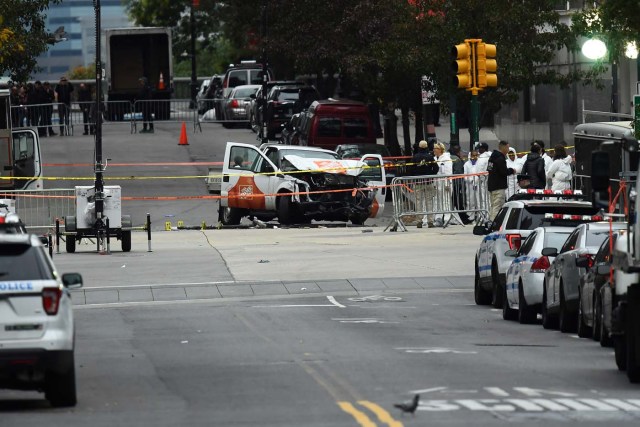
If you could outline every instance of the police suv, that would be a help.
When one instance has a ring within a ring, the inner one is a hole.
[[[82,287],[82,278],[80,274],[74,273],[59,275],[38,236],[26,234],[10,234],[0,233],[0,388],[43,391],[47,400],[55,407],[72,406],[76,405],[76,391],[74,361],[74,326],[69,289]]]
[[[575,226],[581,223],[598,219],[593,217],[598,211],[588,202],[580,200],[584,198],[581,191],[560,191],[530,189],[522,190],[503,205],[493,222],[474,227],[474,235],[485,235],[475,256],[475,275],[474,292],[476,305],[492,304],[495,308],[501,308],[505,291],[506,273],[513,259],[504,252],[519,249],[521,244],[536,227],[553,225],[562,226]],[[545,214],[554,214],[550,218]]]

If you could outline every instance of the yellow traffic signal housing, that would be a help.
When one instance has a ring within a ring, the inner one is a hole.
[[[452,65],[456,75],[454,78],[454,85],[458,88],[470,88],[474,85],[473,78],[471,54],[471,46],[466,42],[453,46],[452,53],[455,59]]]
[[[497,62],[495,59],[497,50],[496,45],[479,42],[477,45],[476,58],[477,84],[478,88],[495,87],[498,85],[498,79],[496,74],[497,68]]]

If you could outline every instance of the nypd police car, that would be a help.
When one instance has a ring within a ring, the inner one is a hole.
[[[80,274],[74,273],[59,275],[38,236],[26,234],[0,234],[0,388],[43,391],[50,404],[57,407],[76,405],[76,392],[74,358],[74,327],[70,289],[82,287],[82,278]]]
[[[583,217],[591,217],[598,212],[589,202],[581,201],[583,197],[581,192],[542,190],[529,189],[521,191],[504,204],[493,221],[486,226],[481,225],[474,227],[474,235],[485,235],[475,256],[475,273],[474,294],[476,304],[481,305],[491,304],[497,308],[501,308],[505,291],[506,272],[514,258],[505,255],[506,251],[519,249],[522,243],[531,233],[535,228],[545,225],[568,226],[575,226],[585,221]],[[550,219],[545,218],[546,214],[557,214]]]

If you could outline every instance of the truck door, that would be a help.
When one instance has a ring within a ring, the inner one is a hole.
[[[277,170],[274,164],[253,145],[229,142],[226,147],[222,173],[221,196],[221,206],[253,210],[275,210],[275,198],[273,194],[272,183],[277,177],[270,173]]]
[[[16,130],[12,131],[13,143],[13,165],[14,177],[24,179],[15,179],[15,188],[22,190],[39,190],[43,189],[42,176],[42,170],[39,141],[37,133],[30,129],[24,129],[22,130]]]
[[[361,159],[362,162],[366,163],[368,167],[360,175],[360,177],[365,178],[369,186],[376,187],[375,192],[375,200],[374,200],[371,213],[370,218],[380,217],[384,210],[384,205],[387,188],[386,187],[386,177],[383,160],[380,154],[366,154]]]

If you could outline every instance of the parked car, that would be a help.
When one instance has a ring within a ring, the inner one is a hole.
[[[545,248],[542,253],[548,256],[556,256],[545,274],[542,308],[542,318],[543,326],[547,329],[556,327],[556,322],[561,332],[574,332],[577,326],[580,277],[592,266],[594,257],[600,246],[609,234],[610,228],[609,221],[580,224],[570,235],[559,251],[555,248]],[[615,230],[626,229],[626,223],[614,223],[610,225]]]
[[[260,86],[256,85],[241,85],[232,89],[229,94],[224,100],[223,105],[223,126],[228,128],[239,124],[248,126],[247,105],[251,100],[251,96],[257,91]]]
[[[222,120],[222,102],[223,98],[222,83],[223,75],[213,75],[209,80],[208,86],[204,96],[203,105],[199,105],[199,115],[208,116],[204,119],[209,120]]]
[[[549,267],[554,258],[542,255],[542,249],[549,247],[560,248],[574,229],[574,227],[545,226],[534,229],[518,250],[514,249],[507,251],[505,255],[514,257],[507,271],[506,282],[505,300],[503,306],[503,319],[508,320],[516,319],[523,324],[534,323],[540,311],[543,293],[544,274]]]
[[[76,273],[58,274],[50,257],[37,236],[26,234],[0,234],[0,270],[3,274],[0,278],[0,388],[44,391],[45,397],[54,407],[74,406],[77,402],[74,359],[75,339],[72,305],[69,289],[79,288],[83,285],[81,275]]]
[[[269,143],[260,149],[252,145],[229,142],[226,147],[222,175],[220,210],[220,219],[226,225],[237,225],[244,216],[252,215],[264,221],[277,217],[281,224],[307,223],[312,220],[335,221],[350,221],[361,226],[368,218],[381,216],[384,208],[384,196],[378,188],[385,183],[381,156],[368,154],[359,160],[339,160],[335,152],[311,147],[287,146]],[[377,162],[377,176],[363,175],[368,169],[364,167],[370,159]]]
[[[360,158],[365,154],[378,154],[383,157],[386,179],[387,188],[386,189],[386,200],[389,201],[392,199],[392,191],[391,184],[394,178],[403,174],[404,168],[404,160],[394,159],[386,146],[379,144],[370,144],[342,144],[337,146],[335,150],[341,159],[356,159]]]
[[[301,117],[301,113],[293,114],[289,121],[282,125],[281,135],[280,140],[281,143],[287,145],[299,145],[299,129]]]
[[[299,113],[308,108],[315,101],[320,99],[320,95],[316,88],[312,86],[300,85],[274,85],[269,92],[267,96],[267,102],[265,118],[267,125],[267,139],[274,139],[281,130],[282,125],[290,120],[293,114]]]
[[[256,92],[255,96],[252,96],[252,100],[249,106],[249,110],[248,114],[251,127],[254,132],[258,133],[259,128],[262,124],[262,109],[259,101],[262,96],[262,85],[261,88]],[[298,81],[268,81],[266,85],[266,97],[272,88],[277,85],[282,86],[300,86],[304,84]]]
[[[494,220],[486,225],[479,225],[473,228],[474,235],[485,235],[475,256],[475,300],[478,305],[492,304],[497,308],[502,308],[507,271],[513,259],[505,255],[506,250],[519,249],[523,240],[530,235],[532,231],[538,227],[551,224],[558,226],[575,226],[582,222],[590,220],[599,211],[588,202],[575,199],[582,197],[581,192],[577,191],[572,195],[566,194],[555,194],[541,190],[522,190],[519,194],[515,195],[507,202],[502,207]],[[561,200],[567,198],[574,198],[574,200]],[[545,214],[554,214],[550,218]]]
[[[238,64],[232,64],[228,67],[220,84],[219,97],[216,98],[222,100],[227,98],[233,88],[243,85],[261,85],[263,81],[263,74],[262,65],[253,60],[245,60]],[[223,106],[216,105],[216,110],[220,109],[220,114],[216,114],[216,120],[224,120],[222,112]],[[267,81],[273,80],[273,74],[271,70],[267,70]]]
[[[356,101],[328,99],[313,102],[309,108],[301,114],[301,120],[299,136],[300,145],[323,148],[332,150],[339,145],[343,144],[366,143],[375,144],[377,143],[371,115],[366,104]]]
[[[16,213],[9,211],[7,204],[0,204],[0,233],[7,234],[26,234],[27,232],[26,228],[24,224]]]

